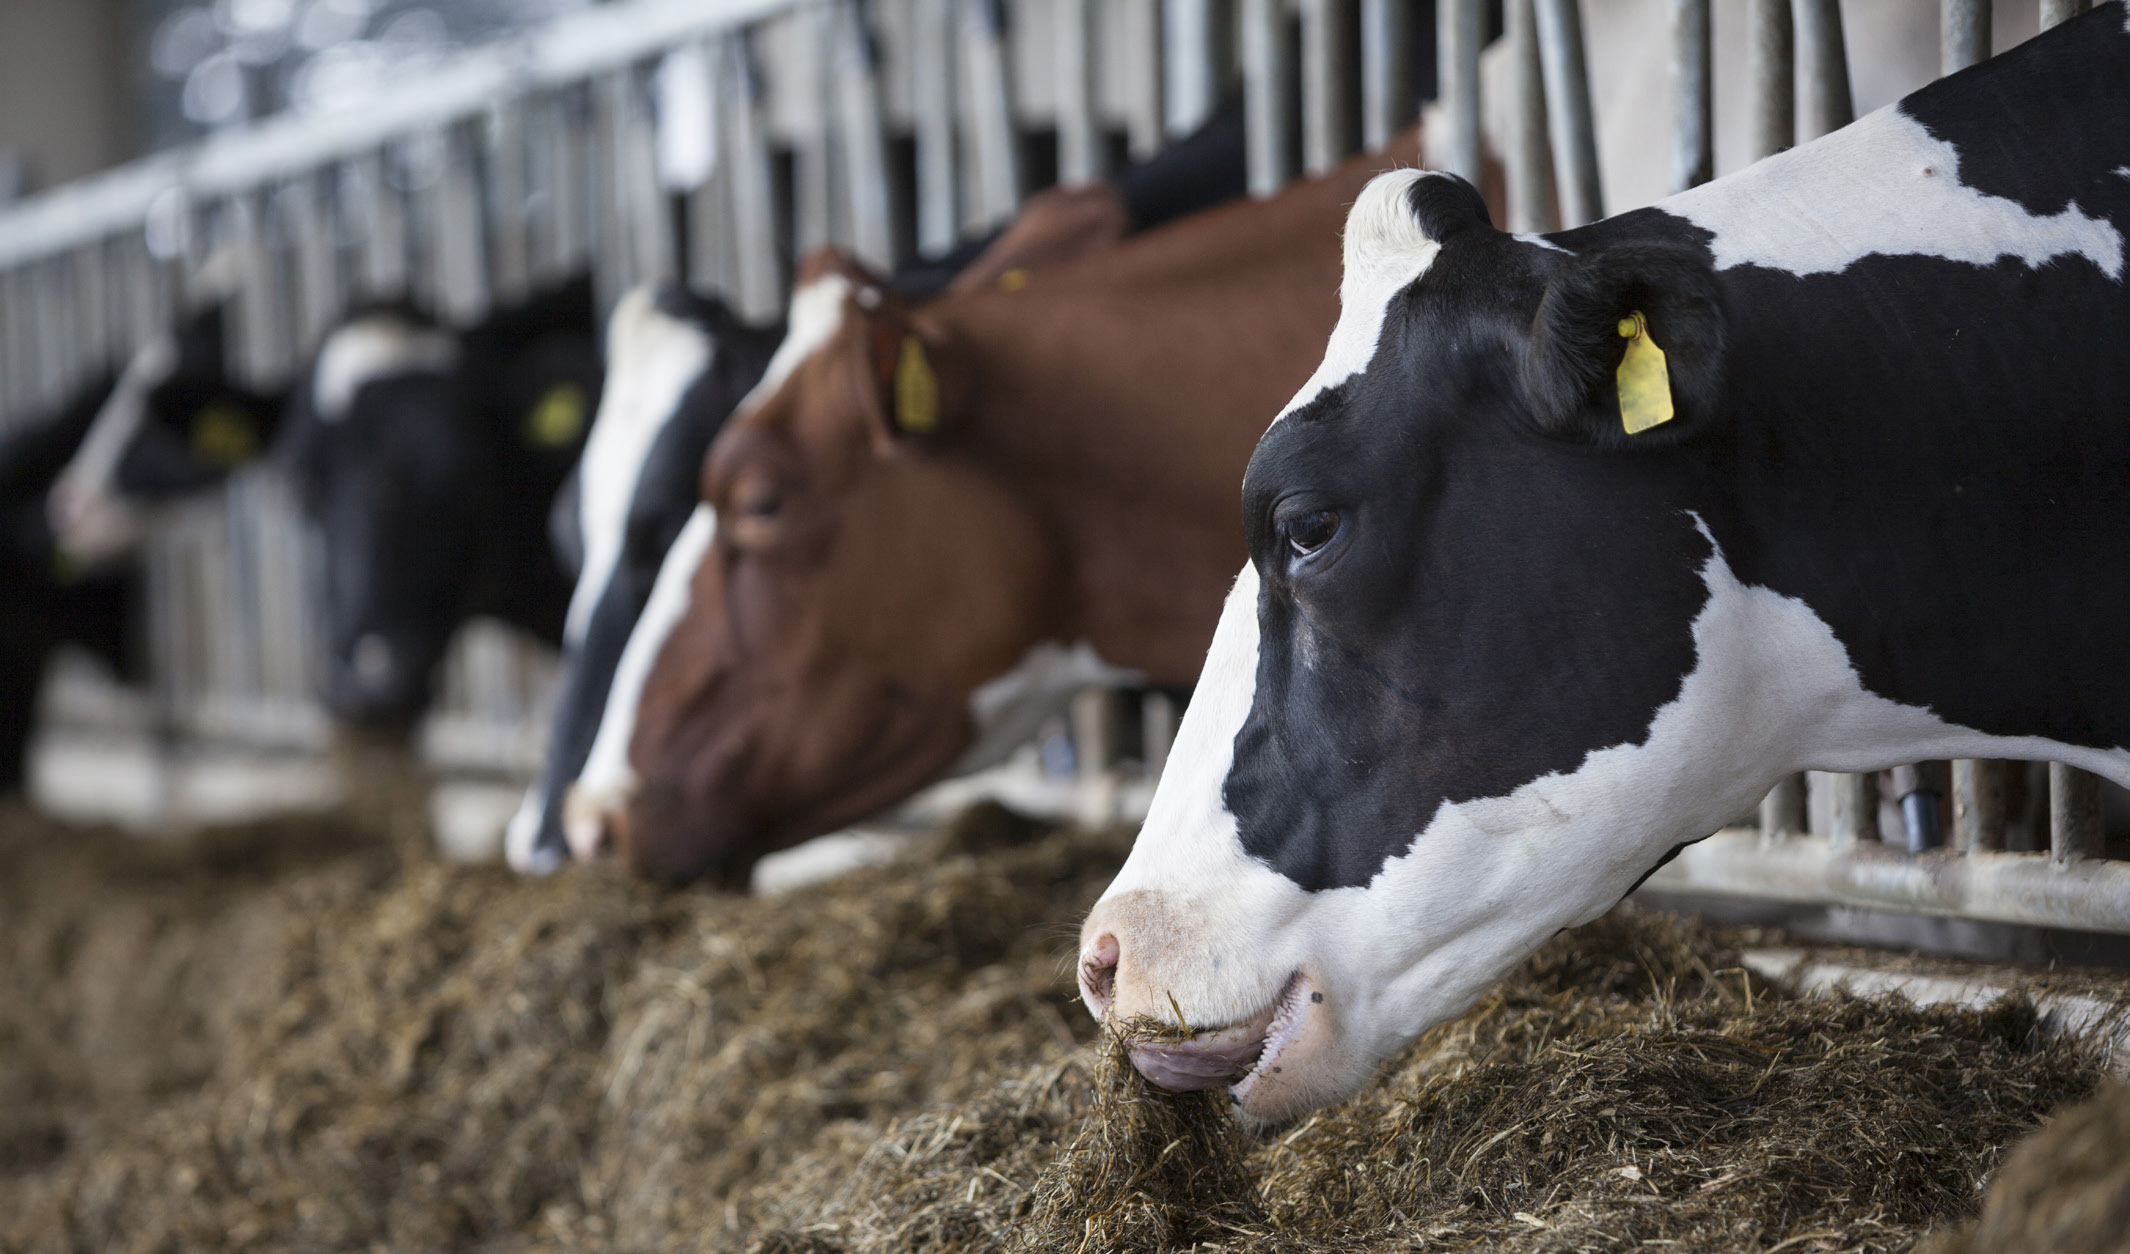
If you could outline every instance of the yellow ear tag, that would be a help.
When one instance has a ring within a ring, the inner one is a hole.
[[[574,443],[584,432],[587,417],[588,401],[583,389],[573,382],[563,382],[553,386],[543,395],[528,414],[525,425],[525,436],[530,443],[543,448],[560,448]]]
[[[203,464],[221,470],[232,469],[256,456],[259,444],[258,435],[250,416],[240,409],[225,402],[210,402],[195,414],[190,427],[190,443],[193,454]]]
[[[895,376],[895,417],[897,426],[909,432],[926,433],[937,429],[940,414],[938,381],[919,337],[907,333],[902,340]]]
[[[1638,310],[1618,322],[1618,334],[1629,342],[1617,371],[1617,386],[1623,428],[1629,435],[1637,434],[1671,420],[1675,414],[1665,355],[1649,335],[1644,314]]]
[[[1032,276],[1028,270],[1023,268],[1014,268],[1004,272],[999,276],[998,284],[1001,289],[1009,293],[1023,290],[1029,285]]]

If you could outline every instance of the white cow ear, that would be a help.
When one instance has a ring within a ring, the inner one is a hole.
[[[1696,249],[1677,244],[1637,243],[1598,249],[1562,261],[1553,272],[1533,320],[1520,371],[1525,401],[1539,428],[1558,438],[1623,450],[1671,447],[1692,440],[1718,421],[1724,380],[1726,322],[1708,259]]]

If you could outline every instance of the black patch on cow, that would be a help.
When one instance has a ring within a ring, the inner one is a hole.
[[[1245,479],[1244,522],[1260,580],[1258,686],[1222,791],[1246,851],[1308,890],[1364,885],[1448,803],[1503,796],[1551,772],[1573,772],[1595,750],[1638,743],[1696,663],[1691,626],[1707,596],[1699,572],[1711,552],[1700,521],[1740,580],[1800,600],[1833,629],[1869,691],[1985,732],[2105,748],[2130,744],[2130,676],[2122,627],[2130,610],[2130,295],[2084,256],[1976,265],[1925,255],[1867,256],[1840,273],[1803,276],[1754,265],[1712,273],[1709,299],[1725,324],[1714,420],[1687,437],[1616,449],[1544,435],[1522,372],[1544,294],[1571,259],[1490,232],[1467,231],[1447,242],[1428,273],[1392,303],[1371,365],[1267,432]],[[2117,8],[2046,35],[1924,94],[1917,115],[1974,159],[1977,185],[2045,213],[2069,203],[2130,229],[2130,93],[2130,42]],[[1580,257],[1623,248],[1706,251],[1707,232],[1652,208],[1556,237]],[[1782,764],[1741,762],[1717,785],[1746,791],[1770,784]],[[1331,537],[1306,558],[1290,542]],[[2021,163],[1988,155],[2009,144]]]
[[[595,604],[582,640],[565,657],[557,708],[542,777],[543,811],[535,848],[558,853],[566,842],[561,820],[566,784],[580,775],[601,722],[619,659],[649,598],[663,560],[700,500],[699,473],[708,448],[735,408],[761,379],[783,332],[782,326],[753,327],[738,319],[723,303],[671,285],[660,290],[655,303],[660,312],[702,328],[714,345],[707,370],[690,384],[650,445],[629,502],[621,553]]]

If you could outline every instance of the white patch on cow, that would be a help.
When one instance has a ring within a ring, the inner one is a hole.
[[[1256,1076],[1249,1105],[1260,1116],[1288,1115],[1349,1093],[1387,1056],[1432,1024],[1459,1012],[1553,932],[1602,915],[1673,846],[1703,837],[1753,805],[1779,776],[1806,769],[1859,772],[1911,761],[1962,757],[2065,761],[2130,785],[2130,751],[2079,748],[2036,737],[1994,737],[1868,692],[1830,626],[1801,600],[1739,582],[1718,549],[1701,569],[1710,596],[1693,624],[1697,660],[1675,699],[1658,710],[1642,742],[1596,749],[1575,770],[1532,780],[1505,796],[1442,806],[1402,855],[1390,859],[1367,886],[1309,893],[1244,853],[1222,795],[1235,737],[1255,700],[1258,582],[1247,568],[1224,610],[1205,671],[1135,849],[1090,920],[1090,931],[1105,925],[1104,906],[1135,890],[1163,905],[1136,917],[1168,921],[1162,935],[1123,938],[1127,959],[1118,976],[1119,1012],[1167,1013],[1166,997],[1194,1024],[1245,1021],[1268,1004],[1297,969],[1325,990],[1323,1063],[1315,1075]]]
[[[751,412],[775,394],[803,361],[825,346],[842,326],[845,301],[853,289],[850,280],[841,274],[829,273],[799,288],[792,297],[786,335],[772,356],[761,379],[735,409],[735,416]]]
[[[620,559],[630,506],[650,448],[678,411],[683,394],[713,365],[717,345],[702,327],[659,311],[652,289],[639,286],[623,296],[609,322],[607,379],[579,467],[579,518],[584,550],[582,571],[568,611],[564,639],[573,644],[580,641]]]
[[[1068,647],[1052,640],[1034,645],[1011,670],[983,684],[970,697],[970,710],[975,729],[975,739],[951,768],[948,775],[961,776],[1004,762],[1014,750],[1036,737],[1047,719],[1065,710],[1075,695],[1090,688],[1122,687],[1143,681],[1143,673],[1110,665],[1085,640]]]
[[[2035,268],[2059,256],[2083,256],[2111,278],[2121,279],[2125,247],[2120,232],[2106,220],[2088,217],[2073,203],[2054,215],[2036,215],[2014,200],[1989,195],[1960,183],[1958,148],[1934,136],[1896,103],[1812,143],[1771,156],[1738,173],[1669,198],[1656,206],[1714,234],[1709,244],[1718,270],[1749,264],[1801,275],[1840,272],[1868,255],[1919,255],[1988,267],[2007,255]]]
[[[106,561],[135,546],[141,535],[140,511],[119,492],[116,481],[118,468],[146,418],[150,395],[174,374],[180,363],[180,347],[170,334],[152,337],[129,361],[71,459],[55,479],[46,499],[47,519],[60,552],[77,564],[92,565]]]
[[[1541,234],[1533,233],[1517,233],[1512,237],[1520,242],[1537,247],[1569,255],[1573,255],[1572,251]]]
[[[1364,189],[1349,212],[1343,239],[1344,270],[1340,294],[1341,311],[1320,366],[1275,418],[1275,423],[1333,386],[1363,372],[1374,355],[1389,302],[1424,273],[1441,249],[1420,227],[1409,206],[1408,190],[1423,177],[1449,177],[1434,171],[1403,169],[1378,174]]]
[[[503,843],[506,863],[519,874],[543,876],[558,870],[566,859],[566,850],[542,849],[537,842],[549,792],[546,782],[543,778],[527,790],[505,826]]]
[[[345,419],[360,388],[376,379],[411,373],[445,373],[454,367],[458,359],[458,342],[453,336],[394,314],[374,314],[358,318],[332,331],[319,351],[312,378],[313,404],[318,421],[335,424]]]
[[[671,633],[685,615],[692,597],[691,582],[715,535],[715,513],[708,505],[698,505],[668,551],[645,607],[620,656],[602,717],[581,775],[570,788],[565,805],[565,832],[575,856],[591,857],[601,844],[603,816],[624,809],[639,785],[628,755],[647,678]]]

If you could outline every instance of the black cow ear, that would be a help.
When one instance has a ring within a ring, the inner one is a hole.
[[[1670,447],[1693,439],[1716,423],[1723,389],[1726,326],[1709,261],[1699,250],[1673,244],[1621,244],[1578,255],[1557,266],[1540,301],[1520,368],[1525,398],[1540,429],[1558,438],[1627,450]]]

